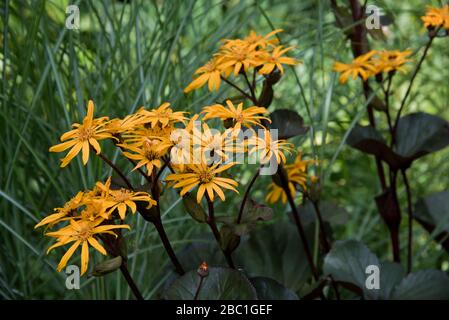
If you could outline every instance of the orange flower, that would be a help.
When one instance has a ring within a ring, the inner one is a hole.
[[[199,88],[208,83],[208,87],[209,91],[216,91],[219,89],[221,81],[220,75],[222,71],[220,69],[216,58],[213,58],[203,66],[197,69],[194,74],[199,74],[184,90],[185,94],[191,91]]]
[[[67,155],[62,160],[61,168],[67,166],[74,157],[82,150],[82,157],[84,165],[88,163],[90,146],[94,148],[97,154],[101,153],[101,148],[98,141],[109,138],[115,138],[107,130],[105,127],[108,117],[103,117],[95,119],[93,118],[94,108],[94,104],[92,100],[89,100],[87,114],[82,124],[76,123],[72,125],[75,129],[65,133],[61,136],[60,140],[66,142],[53,146],[48,150],[51,152],[61,152],[71,148]]]
[[[339,79],[339,83],[344,84],[351,75],[354,80],[359,76],[365,81],[369,77],[375,74],[377,70],[371,58],[378,52],[373,50],[369,52],[354,59],[350,64],[346,64],[339,62],[335,62],[334,65],[333,70],[342,73]]]
[[[220,104],[216,104],[211,106],[204,107],[202,113],[206,114],[203,119],[206,120],[214,118],[219,118],[222,120],[232,119],[234,123],[234,130],[239,131],[241,128],[241,126],[250,127],[253,125],[258,125],[263,127],[260,122],[260,120],[264,119],[270,122],[272,121],[270,119],[262,115],[268,112],[266,108],[262,107],[252,106],[243,110],[243,103],[239,103],[236,108],[231,100],[227,100],[226,103],[227,107]]]
[[[268,52],[260,55],[259,60],[262,64],[262,68],[259,71],[260,74],[270,74],[276,67],[281,73],[284,73],[283,66],[281,65],[285,64],[290,65],[295,65],[299,63],[296,59],[284,56],[283,55],[287,52],[294,48],[293,47],[283,48],[283,46],[276,46],[272,52]]]
[[[422,16],[421,19],[424,23],[424,26],[428,28],[435,28],[442,27],[445,29],[449,30],[449,5],[445,4],[442,8],[428,7],[425,16]]]

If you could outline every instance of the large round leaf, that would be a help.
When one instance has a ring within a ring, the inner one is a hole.
[[[449,191],[444,191],[433,194],[421,199],[416,203],[415,210],[415,214],[417,218],[426,222],[437,228],[440,231],[444,231],[449,232]]]
[[[444,272],[437,270],[423,270],[407,275],[394,290],[393,295],[393,299],[400,300],[449,300],[449,277]]]
[[[394,152],[387,144],[381,135],[376,129],[371,126],[364,126],[356,125],[351,131],[346,141],[348,145],[365,153],[377,156],[391,166],[396,168],[400,167],[402,163],[407,162]]]
[[[225,268],[220,268],[210,267],[208,276],[204,277],[197,297],[198,300],[238,300],[249,299],[253,300],[257,298],[256,290],[242,272],[233,269]],[[196,270],[192,270],[179,278],[165,291],[164,299],[175,300],[193,300],[199,288],[201,279]]]
[[[401,117],[398,123],[396,136],[397,148],[396,152],[402,157],[410,159],[415,159],[432,152],[437,151],[449,145],[449,123],[439,117],[421,112],[417,112]]]
[[[237,265],[243,267],[246,273],[251,277],[256,277],[260,276],[272,278],[287,287],[295,291],[299,290],[311,274],[299,235],[296,226],[286,221],[282,221],[256,229],[250,234],[248,239],[242,243],[235,253]],[[312,223],[306,230],[309,241],[310,248],[313,248],[313,235],[314,227]]]
[[[269,115],[272,121],[270,128],[278,130],[278,139],[287,139],[296,136],[305,134],[308,130],[308,128],[304,126],[304,121],[302,117],[296,112],[292,110],[284,109],[278,109],[273,112]]]
[[[206,262],[208,265],[217,267],[220,266],[227,266],[226,261],[220,249],[215,240],[212,236],[204,237],[204,241],[192,243],[186,246],[180,251],[177,254],[179,260],[182,266],[187,270],[196,269],[202,262]]]
[[[334,245],[330,252],[326,255],[323,268],[326,275],[333,275],[334,280],[351,283],[362,289],[365,299],[377,299],[379,296],[379,289],[366,289],[365,283],[367,278],[366,269],[369,265],[380,266],[378,259],[364,244],[354,240],[347,240],[345,241],[337,241]]]
[[[256,290],[257,294],[259,300],[299,300],[298,296],[291,290],[287,288],[275,280],[270,278],[264,277],[256,277],[250,279],[251,283],[252,283]]]
[[[404,268],[399,263],[389,262],[382,262],[380,269],[380,286],[379,299],[386,300],[391,299],[392,293],[396,285],[400,283],[403,278],[405,274]]]

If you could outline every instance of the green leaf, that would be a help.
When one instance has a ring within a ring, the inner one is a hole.
[[[237,265],[244,268],[245,272],[251,277],[256,277],[260,276],[274,279],[285,286],[295,291],[299,290],[309,278],[311,274],[303,248],[296,227],[287,221],[281,221],[276,223],[258,228],[251,233],[247,239],[243,238],[239,248],[235,253],[235,260]],[[309,243],[310,248],[313,248],[313,238],[314,226],[305,227]]]
[[[449,277],[444,272],[437,270],[422,270],[410,274],[404,278],[394,290],[392,298],[396,300],[449,300]]]
[[[449,191],[443,191],[428,196],[424,198],[418,200],[415,206],[415,217],[418,219],[430,224],[435,227],[440,231],[444,231],[449,232]]]
[[[192,243],[186,246],[181,250],[177,253],[178,258],[182,266],[187,270],[195,269],[203,262],[207,262],[208,265],[213,266],[225,266],[226,262],[221,251],[216,242],[211,236],[208,236],[204,241]]]
[[[430,153],[435,152],[446,147],[449,143],[449,123],[446,121],[436,116],[420,112],[418,113],[412,113],[400,118],[397,128],[396,136],[397,148],[396,152],[402,157],[413,160]]]
[[[265,205],[256,203],[254,200],[250,199],[246,202],[245,207],[242,214],[242,222],[247,222],[264,221],[271,220],[273,216],[273,210],[272,208]]]
[[[392,262],[382,262],[380,268],[380,286],[379,299],[386,300],[390,299],[395,286],[400,283],[404,276],[405,272],[403,268],[400,264]]]
[[[323,270],[326,275],[332,275],[335,280],[354,284],[362,290],[366,299],[377,299],[379,296],[379,289],[367,289],[365,285],[367,274],[365,273],[367,266],[372,265],[379,266],[379,262],[378,259],[364,244],[354,240],[346,240],[344,241],[337,241],[329,253],[325,256]]]
[[[386,143],[382,136],[376,129],[371,126],[364,126],[356,125],[351,131],[346,141],[348,145],[365,153],[377,156],[389,164],[393,167],[399,168],[404,160],[396,154],[394,152]]]
[[[188,194],[183,197],[183,204],[186,209],[186,210],[190,215],[192,218],[198,222],[204,223],[207,219],[207,215],[202,206],[199,204],[197,202],[194,198],[189,192]]]
[[[377,130],[370,126],[361,126],[357,125],[350,133],[346,141],[348,145],[365,153],[375,155],[387,163],[393,168],[397,169],[402,168],[408,168],[413,161],[421,157],[430,153],[435,152],[449,145],[449,123],[438,117],[428,114],[420,112],[407,115],[401,118],[398,123],[396,134],[396,148],[394,151],[390,148]]]
[[[278,130],[278,139],[286,139],[300,135],[305,134],[308,130],[308,128],[304,126],[304,121],[302,117],[296,112],[292,110],[286,109],[278,109],[273,112],[269,115],[272,121],[270,128]]]
[[[255,288],[257,293],[258,300],[299,300],[298,296],[291,290],[287,288],[275,280],[270,278],[264,277],[256,277],[249,280]]]
[[[208,276],[204,277],[198,295],[198,300],[253,300],[257,299],[256,291],[250,282],[242,272],[227,268],[220,268],[210,267]],[[164,299],[175,300],[193,300],[200,284],[201,279],[196,270],[192,270],[174,281],[172,285],[168,288],[164,294]]]
[[[273,209],[265,205],[256,203],[254,200],[250,199],[246,201],[244,209],[242,213],[242,217],[240,223],[236,222],[237,218],[235,215],[231,216],[217,216],[216,221],[224,223],[228,227],[233,231],[235,235],[240,236],[247,234],[253,230],[257,226],[257,222],[262,221],[267,221],[272,219],[273,215]]]

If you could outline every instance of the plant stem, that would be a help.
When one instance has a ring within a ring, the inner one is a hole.
[[[230,254],[224,250],[223,249],[221,243],[221,236],[216,224],[214,213],[214,206],[212,201],[209,197],[207,193],[206,195],[206,199],[207,199],[209,215],[208,216],[207,222],[210,227],[215,238],[219,246],[223,253],[230,268],[231,268],[235,269],[235,265]]]
[[[393,126],[391,121],[390,108],[389,99],[391,87],[392,80],[393,74],[389,72],[387,86],[386,90],[384,90],[385,102],[385,108],[386,108],[385,112],[387,117],[387,121],[391,138],[391,145],[395,144],[395,139],[394,135]],[[383,89],[383,84],[382,87]]]
[[[243,68],[243,72],[242,73],[249,89],[252,97],[253,102],[257,105],[257,99],[255,94],[254,89],[249,80],[246,73]]]
[[[418,63],[410,80],[410,82],[405,94],[401,102],[400,108],[399,108],[393,129],[394,136],[395,135],[401,114],[405,105],[405,103],[411,91],[412,86],[416,77],[425,58],[430,48],[433,41],[441,27],[440,27],[430,34],[429,32],[429,40],[427,43],[422,56]]]
[[[160,194],[157,176],[153,170],[153,177],[154,177],[152,186],[151,191],[153,197],[159,205],[156,206],[157,214],[156,218],[153,216],[152,222],[156,229],[162,242],[165,249],[172,263],[175,267],[176,273],[183,275],[185,272],[176,255],[172,247],[164,228],[161,218],[160,205],[159,207]]]
[[[204,277],[201,276],[200,278],[200,282],[195,293],[193,301],[194,300],[198,300],[198,298],[203,282]]]
[[[240,207],[237,219],[237,224],[240,224],[247,199],[249,196],[250,191],[255,182],[260,175],[260,168],[258,168],[247,187]]]
[[[330,244],[329,244],[324,225],[318,201],[311,201],[314,207],[318,220],[320,231],[321,236],[321,240],[325,253],[328,253],[330,250]]]
[[[337,300],[341,300],[340,295],[338,288],[338,284],[334,279],[332,276],[333,275],[330,275],[331,283],[332,286],[334,290],[336,297]]]
[[[130,182],[120,169],[113,164],[111,160],[110,160],[105,156],[103,154],[99,153],[98,156],[115,171],[121,178],[125,183],[130,190],[134,190],[134,188]]]
[[[165,168],[167,167],[167,162],[164,162],[164,163],[159,170],[155,178],[156,181],[158,181]]]
[[[393,229],[389,229],[390,231],[390,236],[392,245],[393,257],[393,261],[399,263],[400,263],[400,252],[399,237],[399,233],[397,228]]]
[[[133,279],[130,274],[126,264],[124,261],[120,267],[120,269],[122,273],[130,288],[137,300],[144,300],[144,299],[141,293],[137,287]]]
[[[165,249],[172,263],[175,267],[176,272],[182,276],[185,272],[176,255],[171,245],[164,228],[161,220],[160,218],[158,219],[154,219],[153,223],[157,231]]]
[[[99,236],[106,248],[108,254],[114,257],[118,256],[122,256],[122,263],[120,267],[120,270],[125,278],[131,290],[135,296],[137,300],[144,300],[141,294],[129,272],[127,266],[127,256],[122,253],[120,249],[117,248],[117,241],[121,236],[120,230],[117,230],[116,233],[117,237],[112,237],[114,236],[104,234]]]
[[[288,185],[289,184],[288,179],[285,175],[283,171],[282,167],[279,167],[278,173],[283,189],[287,196],[288,201],[292,211],[295,222],[306,256],[309,265],[313,275],[316,281],[320,278],[316,268],[315,264],[314,264],[312,255],[309,247],[308,242],[303,226],[299,217],[299,213],[298,212]]]
[[[256,103],[256,101],[249,95],[246,92],[236,85],[222,76],[220,76],[222,80],[237,90],[244,95],[247,99],[251,100],[255,105]]]
[[[256,68],[254,68],[253,73],[252,81],[252,85],[255,95],[256,93],[256,78],[257,72]]]
[[[405,170],[401,170],[402,175],[406,190],[407,197],[408,215],[408,248],[407,269],[407,273],[410,273],[412,269],[412,259],[413,229],[413,219],[412,198],[411,191],[407,176]]]
[[[394,262],[400,263],[401,258],[400,255],[399,227],[401,219],[399,215],[398,221],[392,221],[388,224],[388,228],[390,232],[392,248]],[[400,209],[398,201],[397,192],[397,170],[390,170],[390,186],[395,206],[399,212],[398,214],[400,215]]]

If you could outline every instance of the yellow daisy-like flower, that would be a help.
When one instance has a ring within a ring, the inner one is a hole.
[[[440,8],[430,7],[428,7],[425,15],[421,17],[421,19],[424,23],[425,28],[437,28],[442,27],[445,29],[449,30],[449,4],[448,6],[447,4]]]
[[[150,176],[152,174],[154,167],[159,168],[162,166],[161,159],[166,153],[170,145],[160,139],[156,139],[145,138],[141,145],[120,144],[119,146],[123,148],[133,152],[124,151],[123,154],[126,157],[133,160],[138,161],[137,165],[134,167],[133,171],[143,166],[145,166],[147,170],[147,174]]]
[[[339,83],[344,84],[351,75],[354,80],[359,76],[366,82],[367,78],[373,75],[377,72],[375,65],[371,59],[377,52],[373,50],[360,56],[353,60],[350,64],[346,64],[339,62],[335,62],[334,65],[333,70],[342,74],[339,79]]]
[[[265,201],[271,204],[273,204],[279,201],[280,199],[284,205],[287,201],[287,195],[282,187],[273,182],[268,186],[268,190],[269,190],[265,199]],[[290,192],[294,197],[296,190],[294,184],[291,182],[289,182],[289,188]]]
[[[159,124],[163,127],[177,123],[184,123],[187,118],[183,115],[187,112],[176,111],[175,113],[170,107],[170,103],[166,102],[162,104],[162,105],[155,109],[149,110],[141,110],[142,114],[146,117],[145,123],[149,123],[152,129]]]
[[[129,225],[99,225],[105,220],[101,219],[98,219],[94,221],[84,220],[76,221],[72,219],[69,225],[66,226],[57,231],[46,233],[46,235],[57,239],[57,242],[47,250],[47,254],[55,248],[74,242],[62,257],[56,269],[60,271],[66,266],[69,260],[79,246],[81,246],[81,276],[88,270],[89,252],[89,245],[105,256],[107,253],[103,246],[97,241],[96,236],[103,234],[111,234],[117,236],[112,230],[125,228],[129,229]]]
[[[247,143],[250,155],[256,153],[259,159],[261,164],[266,164],[274,157],[278,164],[286,162],[286,157],[284,153],[290,154],[293,149],[292,144],[283,139],[279,140],[273,140],[271,136],[270,131],[264,129],[263,135],[259,136],[254,133],[248,140]]]
[[[238,76],[239,72],[243,69],[246,73],[250,67],[254,67],[259,65],[258,57],[260,53],[257,49],[258,44],[249,44],[242,40],[239,39],[235,40],[229,40],[226,44],[222,46],[220,52],[215,55],[219,68],[224,71],[226,75],[233,71],[234,76]]]
[[[408,58],[413,51],[409,50],[402,51],[396,50],[391,51],[385,50],[378,52],[379,59],[374,59],[375,66],[377,70],[377,73],[381,72],[385,72],[396,71],[404,72],[404,64],[413,60]]]
[[[146,140],[150,139],[154,139],[168,141],[172,133],[175,128],[172,125],[164,127],[157,126],[153,128],[149,126],[139,126],[123,134],[122,136],[124,144],[136,146],[141,146]]]
[[[243,110],[243,103],[239,103],[236,108],[232,102],[233,101],[227,100],[226,103],[227,107],[220,104],[216,104],[211,106],[204,107],[201,113],[206,115],[202,118],[206,120],[214,118],[219,118],[224,121],[229,119],[233,120],[234,130],[238,131],[243,126],[250,128],[251,126],[256,125],[263,127],[260,122],[263,119],[271,123],[270,119],[261,115],[268,113],[267,109],[263,107],[252,106]]]
[[[270,52],[265,53],[260,55],[259,60],[262,64],[262,68],[259,71],[260,74],[270,74],[276,67],[282,74],[284,73],[283,64],[291,65],[295,65],[299,63],[296,59],[284,56],[285,53],[293,49],[293,47],[283,48],[283,46],[277,46]]]
[[[250,31],[249,35],[242,40],[251,45],[254,44],[261,47],[261,48],[265,48],[268,46],[272,46],[278,43],[279,42],[277,38],[271,39],[274,35],[283,31],[282,29],[277,29],[272,31],[265,35],[260,35],[258,34],[254,31]],[[230,40],[226,40],[227,43]]]
[[[184,173],[177,173],[171,174],[166,177],[166,181],[172,181],[176,182],[173,187],[176,188],[182,188],[180,194],[182,197],[193,189],[198,186],[197,195],[197,202],[200,203],[206,192],[210,200],[213,201],[215,192],[223,202],[225,198],[222,188],[231,190],[237,193],[239,192],[235,188],[238,184],[236,181],[228,178],[219,177],[218,174],[225,171],[234,165],[234,163],[230,163],[225,165],[220,166],[217,164],[210,166],[203,163],[196,165],[188,165]]]
[[[288,185],[291,194],[294,197],[297,191],[296,187],[299,186],[306,191],[308,178],[309,178],[307,170],[309,165],[316,162],[315,160],[303,160],[300,151],[296,157],[294,162],[291,164],[285,165],[285,169],[289,183]],[[266,197],[266,201],[272,204],[277,202],[280,200],[285,204],[287,200],[287,195],[282,187],[278,185],[274,182],[272,182],[269,187],[269,191]],[[316,177],[311,175],[310,179],[312,183],[316,182]]]
[[[110,218],[110,214],[106,210],[105,203],[104,199],[97,197],[91,197],[84,201],[86,205],[79,215],[74,215],[72,219],[77,219],[93,221],[100,218],[104,220]]]
[[[229,159],[229,155],[234,154],[237,152],[244,152],[245,149],[235,143],[235,137],[232,133],[231,128],[222,133],[218,130],[211,130],[205,122],[202,126],[203,130],[201,132],[196,126],[193,130],[192,141],[194,146],[193,153],[194,163],[206,162],[209,164],[213,159],[213,162],[222,162]]]
[[[110,120],[109,122],[106,126],[107,131],[112,134],[114,135],[119,134],[130,131],[134,129],[138,126],[145,122],[144,117],[141,113],[133,113],[135,114],[127,115],[125,118],[121,119],[118,118]]]
[[[98,141],[109,138],[113,138],[113,136],[109,133],[105,127],[106,126],[108,117],[103,117],[95,119],[93,118],[94,108],[94,104],[92,100],[88,101],[87,116],[83,119],[83,123],[81,124],[76,123],[72,125],[75,129],[65,133],[61,136],[60,140],[66,142],[53,146],[48,150],[51,152],[61,152],[71,148],[67,155],[62,160],[61,168],[67,166],[74,157],[82,150],[83,165],[87,164],[89,157],[89,150],[92,145],[98,155],[102,151]]]
[[[314,160],[303,160],[301,152],[298,152],[294,162],[285,166],[288,176],[290,181],[297,185],[300,185],[304,190],[307,188],[308,170],[309,165],[317,162]],[[317,177],[310,177],[314,179]]]
[[[62,207],[56,208],[53,210],[56,212],[48,216],[43,219],[34,227],[35,229],[42,226],[47,224],[51,227],[56,224],[62,221],[73,212],[77,210],[80,206],[84,205],[83,198],[85,193],[80,191],[76,196],[71,199]]]
[[[144,192],[135,192],[124,188],[116,189],[110,189],[111,179],[110,177],[105,184],[97,182],[98,187],[105,192],[104,196],[104,207],[109,210],[106,212],[110,215],[114,210],[118,210],[119,216],[124,221],[126,212],[128,207],[130,208],[132,213],[135,214],[137,207],[135,201],[142,201],[148,203],[147,209],[158,204],[148,193]]]
[[[217,63],[217,59],[213,58],[203,66],[197,69],[194,74],[198,75],[184,90],[185,94],[191,91],[199,88],[203,86],[208,82],[208,87],[209,91],[214,91],[214,90],[218,91],[220,86],[221,80],[220,76],[222,72]]]

